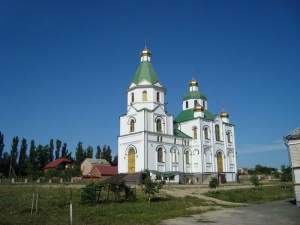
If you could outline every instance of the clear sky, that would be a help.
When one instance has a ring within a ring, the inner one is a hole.
[[[126,113],[126,91],[140,62],[139,52],[144,49],[146,37],[148,47],[152,52],[152,62],[161,82],[167,90],[167,111],[176,117],[181,110],[182,97],[188,90],[188,84],[193,76],[199,83],[199,90],[207,95],[209,110],[215,114],[220,113],[223,107],[230,115],[230,122],[235,125],[238,167],[253,167],[257,164],[278,168],[283,164],[288,165],[288,154],[282,138],[300,126],[300,1],[284,0],[259,0],[179,1],[173,0],[157,1],[117,1],[113,0],[93,1],[30,0],[26,1],[2,0],[0,6],[0,132],[4,134],[5,150],[10,152],[13,137],[25,138],[29,144],[32,139],[38,144],[47,145],[52,137],[68,144],[68,150],[74,153],[78,142],[82,142],[84,148],[92,145],[95,153],[96,146],[109,145],[115,155],[117,151],[117,137],[119,133],[119,116]]]

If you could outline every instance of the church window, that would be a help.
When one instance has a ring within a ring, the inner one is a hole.
[[[186,108],[188,108],[188,101],[186,101],[185,104],[186,104]]]
[[[147,101],[147,91],[143,91],[142,98],[143,101]]]
[[[163,137],[161,135],[160,140],[161,143],[163,141]]]
[[[232,143],[232,135],[230,131],[227,132],[227,137],[228,143]]]
[[[206,140],[210,139],[209,136],[209,128],[207,127],[204,128],[204,133],[205,139],[208,139]]]
[[[220,129],[219,125],[215,125],[215,131],[216,141],[221,141],[220,136]]]
[[[172,151],[172,162],[174,163],[178,163],[178,150],[174,149]]]
[[[131,103],[135,102],[134,101],[134,93],[131,93]]]
[[[157,136],[157,142],[161,141],[160,140],[160,136]]]
[[[197,100],[194,100],[194,106],[198,105],[197,104]]]
[[[185,159],[186,163],[186,164],[190,164],[190,155],[189,151],[186,151],[185,156],[186,161]]]
[[[163,155],[163,150],[160,146],[157,151],[158,158],[158,162],[164,162]]]
[[[157,132],[162,132],[162,124],[161,119],[157,119],[156,124]]]
[[[160,102],[160,94],[161,93],[157,92],[157,97],[156,95],[157,99],[157,102]]]
[[[203,108],[205,108],[205,101],[203,101]]]
[[[197,127],[194,127],[193,130],[193,138],[196,139],[197,139]]]
[[[130,132],[134,132],[134,127],[135,129],[134,125],[134,121],[133,118],[130,122]]]
[[[175,145],[177,141],[175,137],[174,142]]]

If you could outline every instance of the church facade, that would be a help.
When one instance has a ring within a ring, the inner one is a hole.
[[[118,173],[136,173],[141,172],[147,168],[153,176],[158,173],[175,183],[201,183],[212,176],[218,176],[222,182],[235,182],[237,173],[235,140],[234,125],[229,123],[229,114],[223,109],[220,113],[215,115],[208,110],[208,104],[206,96],[200,91],[198,82],[193,78],[189,83],[189,91],[183,96],[182,105],[182,110],[175,118],[165,110],[165,98],[166,90],[160,81],[151,63],[151,53],[146,47],[141,53],[141,60],[138,68],[127,91],[127,106],[126,113],[120,117],[120,134],[118,137]]]

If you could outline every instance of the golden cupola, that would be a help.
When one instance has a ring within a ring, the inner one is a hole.
[[[220,117],[223,118],[229,118],[229,115],[223,108],[220,114]]]
[[[193,109],[194,112],[203,112],[204,111],[204,107],[199,104],[198,102]]]
[[[140,54],[141,58],[141,62],[144,61],[151,61],[151,57],[152,55],[151,51],[147,49],[147,47],[145,47],[145,48]]]
[[[199,84],[198,83],[193,77],[192,79],[189,83],[189,87],[196,86],[197,88]]]

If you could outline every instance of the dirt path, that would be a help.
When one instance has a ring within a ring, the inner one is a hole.
[[[184,185],[186,186],[180,185],[175,185],[173,186],[167,186],[163,189],[162,190],[163,193],[177,197],[181,197],[190,196],[197,197],[201,199],[203,199],[209,202],[214,202],[221,205],[233,205],[240,206],[247,205],[249,204],[240,203],[236,203],[228,202],[213,198],[205,196],[203,194],[211,190],[207,186],[201,185],[196,185],[190,186]],[[217,188],[217,190],[225,190],[236,189],[253,187],[253,185],[230,185],[226,186],[222,186]]]

